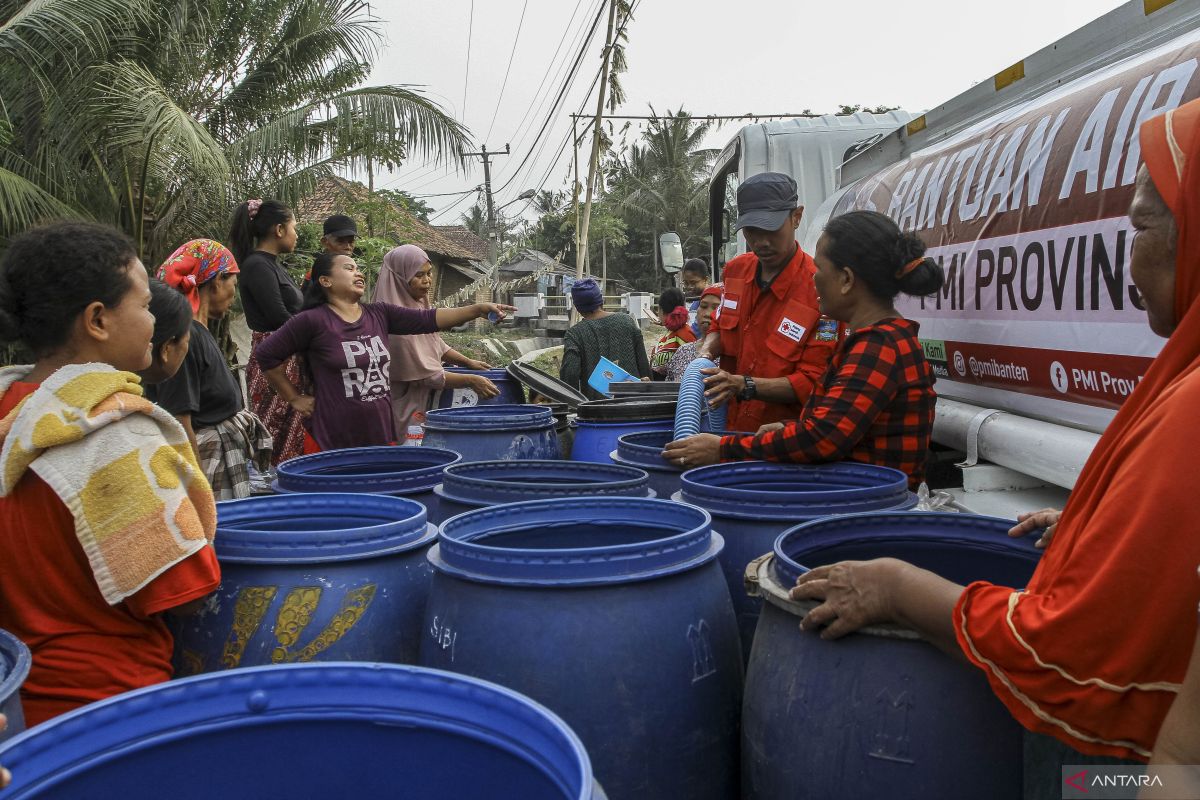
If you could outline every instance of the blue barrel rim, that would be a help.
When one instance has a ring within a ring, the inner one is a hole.
[[[680,500],[707,508],[714,516],[741,519],[788,519],[796,516],[819,517],[859,512],[903,510],[914,507],[919,500],[908,488],[908,475],[893,468],[851,461],[816,464],[782,464],[758,461],[747,461],[712,465],[690,469],[682,473],[680,480]],[[830,488],[801,491],[767,491],[705,482],[715,476],[737,479],[760,477],[782,477],[787,475],[806,476],[815,484],[819,484],[822,476],[827,480],[839,477],[877,482],[849,488]]]
[[[648,439],[662,435],[667,435],[667,442],[671,442],[674,432],[669,427],[655,430],[641,430],[623,434],[617,438],[617,449],[610,453],[610,458],[615,463],[636,466],[644,470],[653,470],[681,474],[688,470],[661,457],[663,444],[642,444],[638,439]],[[734,435],[739,432],[724,431],[711,433],[719,436]],[[653,459],[662,463],[652,463]],[[644,457],[646,461],[637,460]]]
[[[806,521],[784,531],[774,540],[772,565],[775,578],[786,586],[793,584],[798,577],[811,569],[798,561],[795,554],[827,548],[850,541],[879,544],[935,539],[948,544],[957,543],[1000,553],[1021,553],[1040,558],[1041,551],[1036,548],[1030,536],[1015,538],[1006,535],[1016,521],[993,516],[954,512],[926,511],[884,512],[855,513]],[[869,533],[846,536],[848,530],[861,530],[864,524],[873,526]],[[940,529],[954,529],[954,535],[931,537],[930,533]],[[920,528],[922,536],[914,535],[913,528]]]
[[[551,408],[534,404],[496,404],[444,409],[432,409],[426,413],[425,429],[436,431],[477,431],[481,425],[487,425],[487,432],[548,428],[553,430],[555,422]]]
[[[711,515],[703,508],[656,498],[600,497],[579,497],[562,499],[528,501],[472,510],[450,517],[441,524],[437,542],[425,554],[435,571],[473,582],[526,587],[599,586],[639,582],[691,570],[716,559],[724,547],[724,539],[711,528]],[[574,519],[592,519],[600,511],[624,516],[617,522],[660,523],[674,518],[683,529],[661,538],[628,544],[599,547],[544,549],[498,547],[480,541],[540,524],[562,525],[571,521],[562,519],[563,509],[591,512],[589,516],[574,515]]]
[[[589,496],[639,496],[633,492],[642,491],[641,497],[654,497],[655,493],[649,486],[649,475],[645,470],[612,464],[544,459],[511,461],[497,460],[463,462],[446,467],[443,471],[443,482],[433,490],[439,498],[465,505],[479,506],[533,499],[566,498],[585,494]],[[536,482],[539,472],[577,473],[582,478],[592,478],[571,483],[536,485],[529,489],[513,482],[520,481]],[[528,493],[537,497],[522,496]]]
[[[0,675],[0,698],[8,698],[16,695],[20,687],[27,678],[32,665],[32,656],[29,647],[12,633],[0,628],[0,666],[8,662],[7,672]]]
[[[436,538],[437,530],[428,520],[425,506],[413,500],[379,494],[316,492],[254,497],[217,503],[217,534],[214,543],[220,562],[242,564],[287,564],[355,561],[402,553],[426,546]],[[254,521],[271,512],[270,521],[309,516],[314,512],[328,513],[339,510],[361,513],[366,509],[378,513],[382,522],[335,531],[292,531],[284,534],[277,530],[251,527]]]
[[[15,779],[5,793],[52,790],[56,784],[143,746],[153,746],[219,725],[235,729],[255,726],[272,717],[279,721],[336,719],[382,724],[431,727],[496,747],[539,768],[568,798],[591,800],[594,780],[590,758],[576,733],[552,710],[524,695],[495,683],[456,673],[410,665],[350,662],[312,662],[233,669],[183,678],[128,692],[73,710],[0,744],[0,762],[12,771]],[[26,785],[29,759],[50,760],[37,784]],[[520,731],[483,730],[486,719],[480,707],[508,725],[520,725]],[[123,731],[130,721],[158,721],[160,730],[151,733]],[[344,702],[348,688],[362,699],[354,705]],[[164,724],[163,708],[174,712],[169,724]],[[90,754],[84,758],[74,754],[82,747]],[[578,779],[578,792],[569,785]],[[441,690],[446,696],[430,694]]]
[[[462,455],[449,449],[385,446],[333,450],[299,456],[281,463],[277,469],[278,478],[272,483],[272,488],[281,493],[331,491],[382,494],[413,494],[428,490],[440,480],[441,469],[462,460]],[[321,474],[318,470],[372,462],[388,465],[395,463],[399,472],[391,475],[381,475],[377,473],[345,473],[335,476]],[[418,462],[423,465],[415,469],[402,469],[401,464],[406,461]]]

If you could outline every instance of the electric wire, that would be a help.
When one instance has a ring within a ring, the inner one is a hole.
[[[523,27],[523,23],[527,9],[528,4],[528,0],[524,0],[521,14],[519,19],[516,33],[500,91],[498,95],[495,108],[486,134],[483,141],[490,141],[490,135],[493,129],[506,88],[512,65],[518,45]]]

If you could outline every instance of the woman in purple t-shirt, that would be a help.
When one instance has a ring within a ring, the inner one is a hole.
[[[256,355],[273,389],[305,417],[305,427],[319,450],[394,444],[397,439],[391,408],[389,335],[433,333],[495,312],[501,319],[513,307],[481,302],[467,307],[414,310],[384,303],[362,303],[366,282],[353,259],[345,255],[320,254],[315,258],[302,310],[260,345]],[[315,387],[313,398],[303,394],[285,376],[285,361],[297,353],[305,354]]]

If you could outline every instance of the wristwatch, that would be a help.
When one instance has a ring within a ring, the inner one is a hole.
[[[749,376],[743,376],[745,386],[738,396],[738,399],[743,401],[750,400],[756,397],[757,393],[757,388],[753,377]]]

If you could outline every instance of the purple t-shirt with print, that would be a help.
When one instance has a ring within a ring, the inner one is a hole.
[[[391,383],[388,335],[424,334],[437,331],[436,311],[431,309],[409,309],[385,303],[361,303],[362,315],[354,323],[346,322],[325,304],[297,314],[257,347],[256,355],[263,370],[274,369],[296,353],[306,356],[314,384],[314,414],[304,421],[306,428],[322,449],[386,445],[397,441],[391,406]]]

